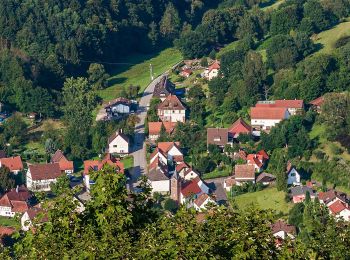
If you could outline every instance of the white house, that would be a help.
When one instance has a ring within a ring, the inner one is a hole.
[[[185,107],[176,95],[174,95],[170,94],[163,102],[159,104],[157,109],[157,113],[161,121],[166,122],[185,122],[186,118],[186,109]]]
[[[152,163],[156,160],[160,160],[163,164],[167,165],[168,161],[167,155],[164,154],[162,150],[161,150],[157,147],[151,155],[150,158],[150,165],[152,165]]]
[[[196,178],[186,182],[182,183],[181,190],[179,195],[180,203],[183,204],[190,202],[191,199],[195,199],[199,197],[200,195],[204,193],[209,194],[210,190],[208,186],[199,178],[201,177]]]
[[[108,152],[111,154],[127,155],[129,152],[129,138],[120,131],[116,131],[108,140]]]
[[[152,164],[156,164],[150,168],[148,174],[146,175],[152,188],[152,192],[167,193],[171,192],[170,191],[170,179],[166,165],[163,165],[160,161],[159,163],[158,158],[156,162]]]
[[[179,147],[180,143],[178,142],[158,142],[158,149],[163,152],[166,156],[168,161],[176,161],[174,162],[179,163],[183,162],[183,154],[180,149]]]
[[[250,115],[251,117],[252,134],[256,136],[260,136],[260,132],[262,131],[269,132],[271,129],[273,127],[280,122],[285,119],[288,119],[290,116],[290,114],[286,108],[274,107],[253,107],[252,106]]]
[[[129,114],[132,102],[129,100],[125,98],[118,98],[112,101],[111,101],[104,105],[104,107],[107,113],[114,115],[125,114]]]
[[[287,172],[287,184],[290,185],[300,185],[301,183],[301,176],[294,166],[290,166],[292,167],[288,167],[289,169]]]
[[[220,63],[217,61],[216,61],[211,65],[204,71],[203,76],[209,80],[210,80],[218,76],[219,74],[220,67]]]
[[[32,227],[32,223],[35,218],[37,218],[38,224],[43,223],[48,221],[48,219],[47,215],[41,208],[37,207],[34,207],[30,208],[22,215],[21,220],[21,228],[23,231],[27,231]]]
[[[26,176],[26,185],[29,190],[34,191],[50,191],[51,189],[50,184],[56,182],[58,177],[60,177],[62,174],[61,170],[58,163],[46,163],[48,164],[43,164],[29,165]]]
[[[10,217],[14,217],[16,213],[17,214],[20,214],[25,212],[28,208],[28,202],[31,196],[31,195],[28,190],[25,186],[22,186],[18,187],[17,185],[17,188],[11,190],[3,195],[0,199],[0,216]]]
[[[239,186],[240,186],[244,183],[251,182],[251,183],[255,183],[255,169],[254,165],[244,164],[242,165],[235,165],[234,172],[235,184]]]
[[[296,227],[292,225],[287,224],[283,221],[282,220],[278,220],[277,222],[271,225],[271,227],[273,235],[274,236],[277,238],[286,239],[287,237],[291,239],[294,239],[296,235]]]
[[[204,193],[203,193],[196,199],[195,199],[193,204],[194,208],[198,211],[206,210],[208,208],[206,207],[209,203],[211,204],[215,204],[215,202],[208,194]]]
[[[303,111],[304,107],[304,103],[303,100],[296,100],[298,99],[292,100],[284,100],[286,99],[282,100],[264,101],[261,101],[257,102],[256,107],[275,107],[286,108],[290,114],[291,115],[295,115],[300,112]]]
[[[340,200],[337,200],[329,206],[328,206],[330,213],[336,217],[338,219],[343,219],[346,221],[350,221],[350,206],[346,203]]]

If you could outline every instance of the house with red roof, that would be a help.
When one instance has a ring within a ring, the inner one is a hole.
[[[37,225],[44,223],[48,221],[48,217],[47,212],[44,211],[40,206],[31,207],[22,215],[21,220],[21,228],[23,231],[27,231],[32,228],[34,219],[36,220],[36,224],[39,224]]]
[[[5,246],[12,243],[11,242],[10,243],[11,237],[16,231],[16,229],[12,227],[0,226],[0,243],[4,246]]]
[[[332,189],[325,192],[319,192],[318,195],[319,200],[321,203],[326,205],[329,206],[334,203],[334,202],[339,201],[346,203],[346,201],[347,197],[345,193],[338,192],[338,191]]]
[[[248,182],[255,183],[256,177],[256,173],[255,175],[256,169],[255,171],[255,166],[250,164],[245,164],[241,165],[235,165],[234,170],[233,177],[234,175],[235,185],[241,186],[239,185],[241,185]]]
[[[197,211],[202,211],[207,209],[207,205],[210,204],[215,204],[215,202],[208,194],[204,193],[203,193],[196,198],[193,203],[194,207]]]
[[[340,200],[337,200],[329,206],[328,206],[330,213],[334,216],[339,219],[343,219],[346,221],[350,221],[350,205]]]
[[[181,186],[180,196],[179,196],[181,204],[190,203],[194,200],[198,198],[201,194],[206,193],[204,194],[209,194],[210,191],[208,186],[202,181],[200,177],[187,181],[183,182]]]
[[[3,195],[0,199],[0,216],[10,217],[14,217],[16,213],[17,214],[21,214],[28,210],[29,206],[28,202],[31,197],[31,195],[28,189],[23,185],[21,186],[17,186],[17,188],[13,189],[12,189]]]
[[[152,188],[152,192],[156,192],[165,194],[170,192],[170,180],[171,176],[169,172],[167,164],[164,164],[158,157],[150,164],[148,172],[146,175],[150,184]]]
[[[16,157],[1,158],[0,161],[0,167],[7,167],[12,173],[17,174],[21,171],[23,170],[23,164],[20,156],[14,156]]]
[[[216,60],[217,61],[213,61],[215,62],[213,63],[204,71],[203,75],[206,79],[210,80],[218,76],[219,74],[220,66],[220,62]]]
[[[249,165],[253,165],[256,172],[261,172],[263,169],[265,162],[264,157],[262,155],[258,154],[248,154],[247,159],[247,164]]]
[[[178,142],[158,142],[157,148],[166,156],[168,161],[175,162],[175,164],[179,164],[179,163],[183,162],[183,154],[180,148],[180,143]]]
[[[56,182],[58,177],[62,176],[62,172],[58,163],[47,163],[45,164],[37,164],[29,165],[26,175],[26,185],[29,190],[34,191],[50,191],[51,189],[50,184]]]
[[[53,156],[51,158],[51,163],[58,163],[61,170],[61,171],[66,173],[67,174],[72,174],[74,171],[74,166],[73,161],[69,161],[65,156],[61,150],[57,150]]]
[[[178,74],[181,76],[187,78],[193,73],[191,69],[187,68],[186,68],[182,69],[182,71]]]
[[[171,134],[172,134],[175,129],[176,123],[174,122],[148,122],[149,135],[149,139],[153,141],[157,140],[159,137],[162,127],[164,127],[166,133],[170,135]]]
[[[162,122],[185,122],[186,118],[186,108],[177,96],[175,95],[169,94],[163,102],[158,105],[157,110],[157,114]]]
[[[287,239],[285,238],[295,239],[296,235],[296,227],[292,225],[286,223],[282,220],[278,220],[278,221],[272,224],[271,227],[273,236],[277,237],[275,238],[280,238],[283,240]]]
[[[233,139],[237,139],[238,138],[240,134],[251,134],[251,126],[245,122],[242,118],[240,118],[234,122],[228,130],[229,137]]]
[[[321,111],[321,107],[324,103],[324,97],[322,96],[320,97],[319,97],[309,102],[309,103],[314,111],[318,112],[319,114]]]
[[[304,110],[304,101],[302,100],[288,100],[282,99],[284,100],[265,101],[261,101],[257,102],[256,107],[269,107],[282,108],[286,108],[290,114],[291,115],[295,115],[298,113],[299,113]]]
[[[88,192],[94,183],[94,182],[90,177],[90,172],[93,171],[98,171],[102,169],[105,165],[109,165],[116,169],[116,173],[119,173],[124,174],[124,164],[119,159],[115,158],[110,154],[106,154],[105,158],[102,160],[85,160],[84,162],[83,181]]]
[[[250,113],[251,120],[252,134],[256,136],[260,136],[260,131],[264,131],[268,133],[271,129],[273,127],[280,122],[285,119],[287,119],[290,117],[290,113],[289,113],[287,108],[276,107],[260,106],[255,106],[257,107],[252,107]]]

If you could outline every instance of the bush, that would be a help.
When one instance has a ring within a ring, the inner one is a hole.
[[[346,45],[346,44],[350,42],[350,36],[344,36],[340,37],[334,44],[334,47],[337,48],[339,48]]]
[[[317,159],[322,160],[325,158],[325,153],[324,152],[320,150],[316,150],[315,152],[314,150],[314,154]]]
[[[330,146],[331,152],[336,155],[339,155],[343,153],[344,151],[342,148],[337,146],[337,145],[332,143]]]
[[[175,214],[178,208],[178,206],[177,202],[169,198],[165,200],[164,205],[164,209],[169,211],[174,214],[174,212]]]

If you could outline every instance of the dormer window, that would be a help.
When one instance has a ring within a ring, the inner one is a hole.
[[[214,137],[214,141],[218,142],[221,141],[221,137]]]

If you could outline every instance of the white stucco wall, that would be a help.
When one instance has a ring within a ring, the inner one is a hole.
[[[152,189],[152,192],[159,192],[163,193],[170,192],[170,180],[164,180],[160,181],[150,181]]]
[[[109,153],[124,154],[128,154],[129,152],[129,145],[127,141],[123,139],[119,134],[109,145]]]

